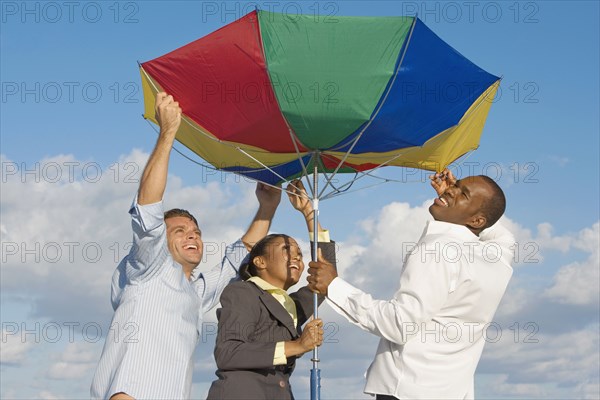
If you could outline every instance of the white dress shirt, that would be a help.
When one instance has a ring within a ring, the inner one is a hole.
[[[202,329],[203,313],[216,305],[224,288],[236,275],[240,264],[248,252],[240,240],[227,247],[222,263],[206,273],[201,273],[197,267],[189,280],[185,277],[182,266],[174,261],[168,249],[162,202],[143,206],[137,204],[137,197],[130,210],[133,232],[133,244],[129,254],[119,264],[112,278],[112,304],[115,311],[100,360],[91,387],[91,397],[106,399],[119,392],[123,392],[137,399],[184,399],[190,397],[193,367],[193,354]]]
[[[485,341],[485,330],[491,322],[512,274],[511,263],[515,238],[503,227],[494,227],[477,236],[464,226],[431,220],[427,225],[419,242],[407,256],[400,279],[400,287],[390,301],[377,300],[338,277],[328,287],[328,299],[333,308],[353,323],[381,338],[374,360],[366,373],[365,393],[390,395],[400,399],[468,399],[474,397],[474,375]]]

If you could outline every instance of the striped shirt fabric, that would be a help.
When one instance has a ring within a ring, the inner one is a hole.
[[[193,355],[202,330],[203,314],[217,304],[224,288],[236,275],[240,265],[248,253],[241,239],[226,248],[221,264],[202,274],[197,267],[188,281],[180,264],[174,261],[168,249],[162,202],[142,206],[137,204],[137,197],[129,212],[132,218],[133,244],[129,254],[119,264],[112,278],[112,305],[115,311],[98,366],[91,387],[91,398],[96,399],[107,399],[116,393],[123,392],[137,399],[186,399],[190,397],[193,368]]]

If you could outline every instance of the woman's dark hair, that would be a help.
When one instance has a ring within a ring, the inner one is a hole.
[[[239,273],[241,279],[246,280],[254,276],[257,276],[257,268],[253,261],[257,257],[266,255],[269,250],[269,246],[275,239],[279,238],[283,238],[287,240],[291,239],[291,237],[287,235],[283,234],[269,234],[256,243],[252,248],[247,258],[247,262],[246,262],[240,266]]]

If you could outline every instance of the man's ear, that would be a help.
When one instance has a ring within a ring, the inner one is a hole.
[[[266,260],[261,256],[257,256],[252,259],[254,265],[255,265],[258,270],[262,270],[266,269]]]
[[[481,213],[478,213],[473,216],[467,224],[467,226],[473,229],[478,230],[483,230],[487,223],[487,219],[486,216]]]

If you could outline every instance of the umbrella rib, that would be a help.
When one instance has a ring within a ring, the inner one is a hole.
[[[397,179],[385,178],[373,175],[371,174],[377,169],[373,169],[365,172],[360,172],[361,176],[358,177],[349,182],[348,182],[341,186],[342,187],[352,185],[358,180],[365,176],[382,181],[377,183],[362,187],[352,190],[347,189],[343,190],[338,189],[336,192],[332,192],[324,196],[321,200],[326,200],[348,193],[352,193],[390,182],[397,183],[406,183],[406,181]],[[458,158],[465,158],[461,161],[463,162],[469,157],[473,154],[473,151],[469,151]],[[391,161],[397,157],[395,157],[382,164],[383,166]],[[454,164],[458,159],[453,162]]]
[[[393,86],[398,75],[398,72],[402,64],[407,51],[411,41],[413,32],[417,21],[416,16],[413,21],[407,41],[407,42],[397,67],[393,76],[392,81],[388,87],[386,92],[381,102],[365,126],[361,130],[344,156],[334,171],[330,179],[326,182],[325,186],[321,191],[320,195],[322,194],[333,178],[349,156],[353,149],[356,145],[366,130],[378,114],[382,107],[385,103]]]
[[[271,172],[276,176],[282,180],[287,182],[286,178],[285,178],[275,171],[247,152],[243,149],[237,145],[236,149],[240,152],[248,157],[260,165],[261,165],[267,170]]]
[[[341,192],[332,192],[324,197],[323,200],[334,198],[341,195],[345,194],[352,193],[380,185],[392,181],[387,179],[378,177],[374,177],[382,180],[382,182],[375,183],[367,186],[348,191],[348,190]]]
[[[402,183],[406,183],[406,181],[404,180],[393,179],[389,178],[385,178],[373,175],[372,174],[375,170],[375,169],[363,172],[361,176],[355,179],[350,182],[345,184],[346,185],[351,184],[355,182],[359,179],[365,176],[369,176],[370,178],[382,180],[383,182],[378,183],[371,185],[363,187],[350,191],[344,191],[344,193],[350,193],[354,192],[389,182]],[[464,157],[463,162],[473,153],[473,151],[469,151],[459,157],[460,158]],[[333,193],[335,194],[325,196],[323,200],[338,196],[343,193]],[[386,163],[391,161],[394,159],[390,159]]]
[[[357,172],[357,176],[350,182],[348,182],[352,184],[355,182],[363,178],[368,176],[374,178],[380,179],[384,179],[386,178],[382,178],[372,175],[372,173],[385,166],[394,160],[402,156],[403,154],[404,153],[401,153],[397,154],[393,157],[381,163],[376,167],[370,170],[366,171],[359,171]],[[324,199],[332,197],[333,196],[325,196]],[[339,189],[338,192],[342,192]],[[336,192],[331,192],[334,193]]]

